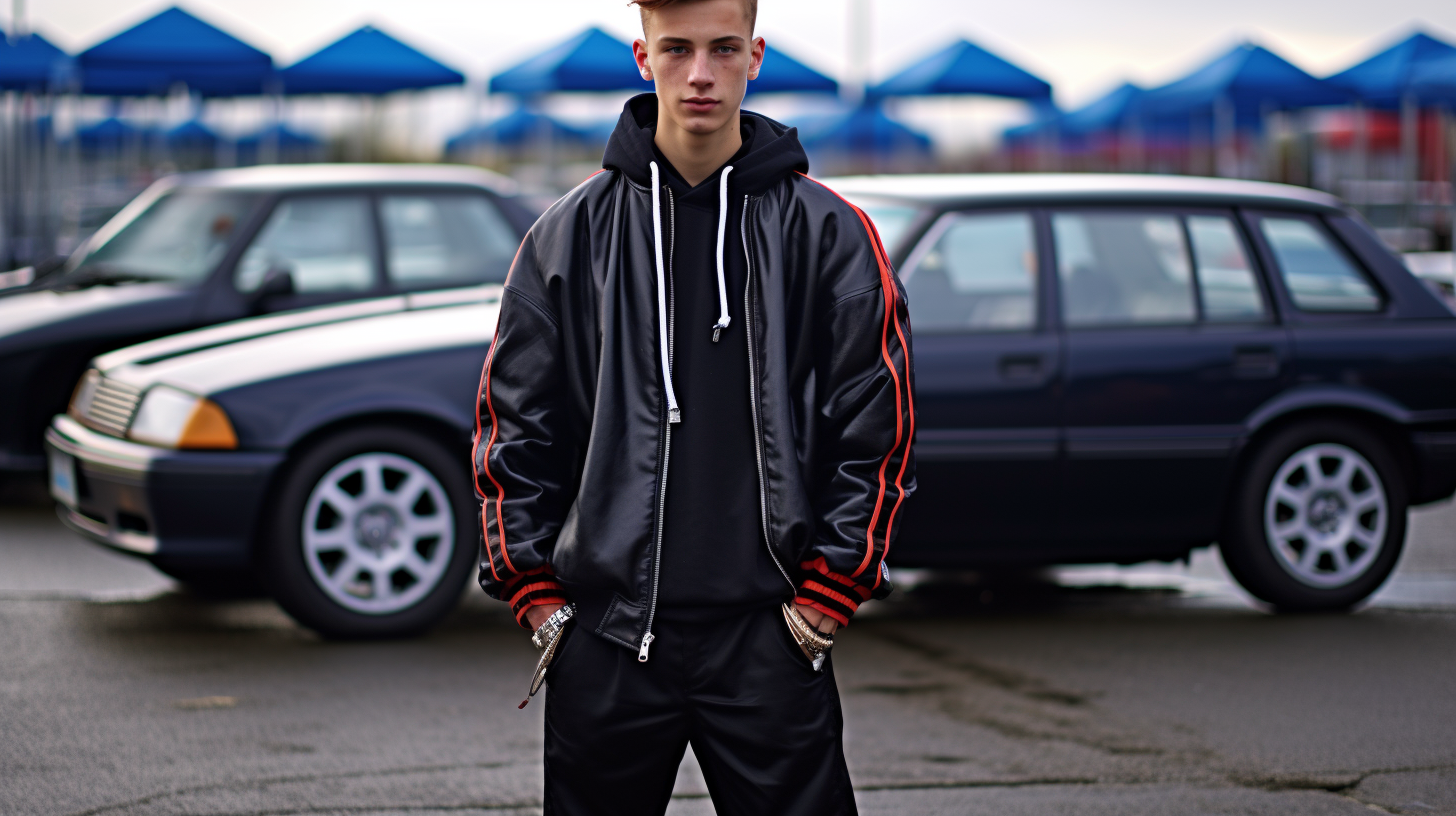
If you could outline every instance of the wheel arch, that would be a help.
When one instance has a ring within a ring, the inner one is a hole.
[[[1317,421],[1339,421],[1355,426],[1373,434],[1382,442],[1395,460],[1408,496],[1420,475],[1416,455],[1404,423],[1400,421],[1400,414],[1367,400],[1340,401],[1290,404],[1285,410],[1265,412],[1258,424],[1250,423],[1250,431],[1237,452],[1230,474],[1231,480],[1239,480],[1246,472],[1254,456],[1270,439],[1290,427]],[[1236,492],[1232,484],[1225,492],[1221,529],[1231,519]]]
[[[441,444],[448,449],[459,450],[460,474],[466,478],[467,484],[471,483],[469,461],[470,433],[436,414],[396,409],[380,409],[336,418],[315,426],[288,445],[286,459],[270,476],[261,506],[271,513],[278,501],[278,492],[289,473],[303,454],[325,440],[341,433],[361,427],[384,426],[413,430]],[[259,550],[257,536],[266,534],[268,524],[258,524],[252,547],[254,554]]]

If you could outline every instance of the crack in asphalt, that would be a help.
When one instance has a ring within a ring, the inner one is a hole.
[[[192,794],[231,790],[256,790],[280,784],[361,778],[377,776],[390,776],[472,769],[479,770],[506,767],[513,763],[497,762],[415,766],[330,773],[305,774],[237,780],[190,786],[158,792],[124,802],[112,803],[70,813],[65,816],[93,816],[151,804],[158,801]]]
[[[865,627],[868,634],[918,655],[938,665],[964,673],[984,683],[1038,702],[1048,702],[1070,707],[1080,707],[1091,704],[1092,695],[1055,688],[1041,679],[1006,668],[955,656],[951,650],[936,646],[898,632],[891,634],[883,631],[887,626]]]

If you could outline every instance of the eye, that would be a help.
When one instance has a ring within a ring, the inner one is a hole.
[[[727,54],[736,53],[737,49],[736,47],[727,45],[723,45],[718,47],[717,51],[721,54]]]
[[[680,55],[688,53],[686,47],[682,46],[672,46],[667,49],[669,54]]]

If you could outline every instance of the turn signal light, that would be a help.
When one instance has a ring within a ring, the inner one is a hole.
[[[209,399],[203,398],[198,401],[188,419],[177,442],[177,447],[185,449],[237,449],[238,441],[233,426],[222,408]]]

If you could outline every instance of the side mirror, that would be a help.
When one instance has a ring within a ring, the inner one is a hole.
[[[278,297],[291,295],[296,292],[294,280],[290,270],[282,266],[276,265],[268,268],[258,288],[252,293],[251,303],[255,310],[260,308],[267,300]]]

